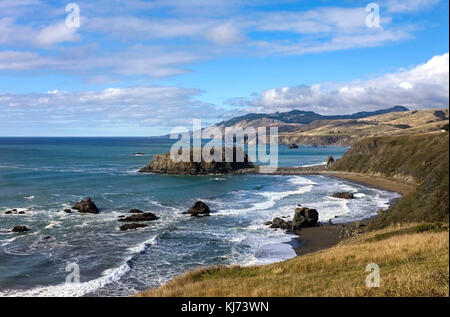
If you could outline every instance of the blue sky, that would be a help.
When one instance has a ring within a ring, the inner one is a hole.
[[[176,126],[190,127],[193,118],[201,119],[207,125],[244,113],[286,111],[294,109],[310,110],[325,114],[337,114],[385,108],[400,104],[414,109],[448,107],[448,65],[449,10],[448,1],[430,0],[386,0],[373,2],[380,8],[380,25],[370,28],[365,21],[370,13],[365,10],[370,1],[217,0],[91,1],[73,1],[79,9],[80,23],[78,28],[66,23],[68,1],[0,0],[0,136],[143,136],[167,133]]]

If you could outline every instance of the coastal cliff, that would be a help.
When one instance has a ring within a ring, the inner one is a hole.
[[[143,173],[181,174],[197,175],[208,174],[225,174],[232,173],[239,170],[245,169],[254,168],[253,163],[249,161],[248,155],[240,148],[233,147],[233,158],[231,162],[226,162],[225,156],[226,154],[226,148],[222,148],[221,161],[216,161],[208,162],[203,159],[199,162],[194,162],[193,158],[194,156],[194,150],[190,149],[190,160],[187,162],[174,162],[169,153],[163,154],[155,154],[151,162],[139,171]],[[239,162],[236,158],[240,156],[244,157],[243,162]],[[214,150],[211,150],[211,154],[214,154]]]
[[[365,138],[355,143],[349,151],[329,169],[335,171],[359,173],[367,175],[387,177],[407,183],[417,185],[414,191],[405,196],[387,210],[372,220],[370,224],[371,228],[381,228],[393,223],[428,221],[449,221],[449,133],[436,132],[423,134]]]

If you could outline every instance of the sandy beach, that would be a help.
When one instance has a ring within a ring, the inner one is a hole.
[[[318,251],[329,248],[349,237],[342,236],[343,227],[351,228],[355,228],[355,223],[352,223],[324,225],[325,226],[318,227],[302,228],[297,239],[298,246],[294,248],[297,255],[302,255]],[[373,187],[399,193],[402,197],[413,191],[416,185],[403,182],[395,179],[384,177],[367,175],[354,173],[338,172],[322,170],[322,171],[313,170],[311,174],[321,174],[335,178],[338,178],[369,187]],[[362,225],[362,229],[371,220],[368,218],[363,221],[359,221],[358,225]],[[389,205],[395,204],[396,200],[392,200]],[[305,175],[306,170],[302,169],[301,174]],[[290,169],[290,173],[295,172],[296,169]]]

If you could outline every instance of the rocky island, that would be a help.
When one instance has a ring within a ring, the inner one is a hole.
[[[174,162],[171,158],[170,153],[162,154],[155,154],[151,162],[139,171],[143,173],[179,174],[199,175],[204,174],[226,174],[245,169],[253,169],[255,166],[249,159],[247,154],[241,148],[233,147],[233,159],[230,163],[225,160],[226,148],[222,148],[222,160],[217,162],[218,161],[207,162],[203,159],[199,162],[194,162],[193,157],[193,149],[190,150],[190,160],[187,162]],[[243,162],[240,162],[235,158],[240,156],[241,154],[243,158]],[[214,154],[214,149],[211,149],[211,155]]]

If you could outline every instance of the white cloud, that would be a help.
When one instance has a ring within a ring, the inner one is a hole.
[[[441,1],[439,0],[385,0],[385,4],[389,12],[394,13],[404,13],[417,11],[421,10],[428,9]]]
[[[36,69],[44,67],[61,67],[61,62],[58,61],[51,58],[45,58],[40,56],[36,53],[29,52],[11,51],[0,51],[0,70],[25,70]]]
[[[63,22],[56,24],[50,25],[46,27],[39,31],[39,32],[36,36],[35,40],[38,44],[47,45],[64,42],[71,42],[75,41],[79,39],[79,37],[76,33],[77,28],[71,27],[67,27],[65,23]]]
[[[31,47],[40,47],[65,42],[72,42],[80,39],[76,28],[70,28],[66,26],[64,22],[49,25],[40,29],[38,28],[19,24],[11,17],[0,18],[0,44],[17,45],[25,45]]]
[[[114,81],[111,79],[118,75],[123,76],[143,75],[152,78],[171,76],[190,72],[181,66],[206,58],[204,56],[198,55],[194,52],[175,50],[170,50],[155,46],[147,46],[137,45],[118,52],[100,51],[95,47],[83,47],[67,48],[61,51],[59,55],[45,57],[33,52],[11,51],[0,51],[0,70],[31,70],[48,69],[76,74],[82,74],[89,82],[102,84]],[[101,76],[96,73],[101,71]]]
[[[284,111],[295,109],[308,110],[331,114],[350,113],[357,111],[380,109],[400,105],[416,108],[449,107],[449,53],[433,57],[428,62],[408,69],[401,69],[394,73],[387,74],[383,76],[367,80],[355,80],[348,83],[327,83],[305,86],[275,88],[263,91],[255,98],[247,103],[250,107],[248,111],[256,110],[265,112]]]
[[[244,38],[237,27],[231,23],[224,23],[226,24],[219,25],[211,30],[207,35],[208,38],[215,43],[221,45],[227,45],[239,42],[243,40]]]
[[[110,124],[123,124],[141,126],[153,125],[163,127],[168,127],[180,124],[191,125],[193,117],[208,120],[213,120],[222,113],[221,109],[209,103],[198,101],[195,97],[200,94],[200,90],[174,87],[170,86],[147,86],[143,87],[121,88],[110,88],[99,91],[66,92],[54,90],[43,93],[15,94],[0,94],[0,111],[4,117],[8,118],[8,122],[19,121],[23,124],[28,121],[37,121],[43,123],[51,123],[53,119],[68,120],[84,125],[100,124],[103,120],[107,120]]]

